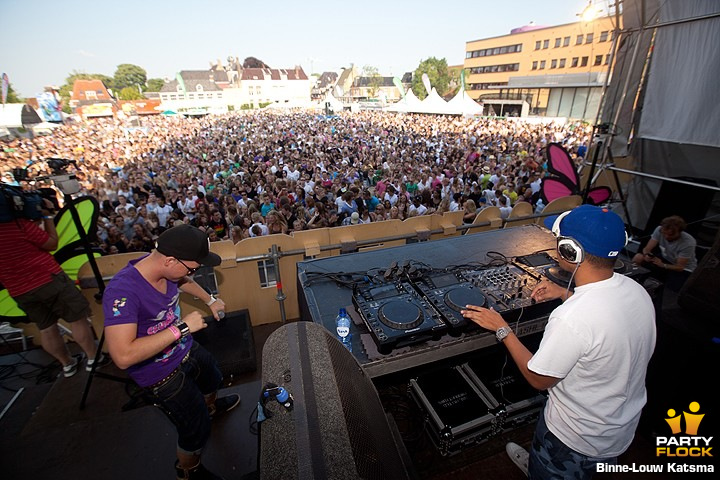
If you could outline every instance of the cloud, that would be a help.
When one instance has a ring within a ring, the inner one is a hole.
[[[94,57],[96,56],[94,53],[86,51],[81,49],[82,50],[78,50],[77,53],[85,57]]]

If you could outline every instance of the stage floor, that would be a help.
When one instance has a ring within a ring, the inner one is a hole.
[[[4,408],[20,387],[24,389],[0,421],[0,477],[4,479],[63,480],[94,478],[106,480],[145,479],[173,479],[175,434],[171,425],[157,409],[148,405],[123,413],[120,408],[130,399],[122,384],[100,378],[94,380],[85,410],[78,409],[87,374],[83,370],[71,379],[55,378],[60,368],[56,365],[37,377],[39,370],[24,360],[40,365],[51,364],[50,358],[39,348],[23,353],[23,358],[14,353],[0,357],[3,374],[0,378],[0,408]],[[717,322],[705,321],[678,308],[672,294],[665,295],[662,319],[659,323],[657,346],[648,377],[648,401],[638,433],[630,449],[620,459],[621,464],[646,464],[659,463],[655,457],[655,436],[667,434],[664,419],[669,405],[692,401],[699,402],[706,416],[701,429],[705,436],[715,436],[720,415],[714,368],[720,359],[720,346],[711,341],[720,334]],[[254,327],[258,371],[240,377],[223,392],[239,392],[243,398],[241,406],[215,423],[205,459],[206,465],[229,480],[257,478],[257,437],[250,432],[249,426],[260,389],[262,344],[279,324]],[[420,479],[520,479],[524,478],[505,454],[504,443],[511,440],[528,447],[534,426],[528,425],[450,457],[441,457],[430,443],[421,436],[406,439]],[[626,480],[633,474],[605,474],[597,477]],[[677,478],[677,474],[654,474],[653,478]],[[403,418],[396,418],[402,431]]]

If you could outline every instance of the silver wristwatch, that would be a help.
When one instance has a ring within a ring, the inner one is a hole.
[[[502,342],[512,331],[509,327],[505,326],[499,328],[496,332],[496,337],[499,342]]]

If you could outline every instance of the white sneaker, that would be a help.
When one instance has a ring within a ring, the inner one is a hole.
[[[529,452],[516,443],[510,442],[506,444],[506,451],[508,455],[515,465],[522,470],[527,477],[528,473]]]

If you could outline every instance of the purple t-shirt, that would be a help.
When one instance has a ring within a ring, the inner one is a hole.
[[[167,281],[167,292],[163,294],[150,285],[134,266],[144,257],[132,261],[112,278],[103,294],[104,326],[132,323],[137,324],[137,338],[153,335],[180,321],[179,291],[176,282]],[[187,336],[179,341],[174,342],[153,357],[131,366],[126,370],[131,378],[142,387],[153,385],[167,376],[178,366],[189,351],[192,344],[192,336]]]

